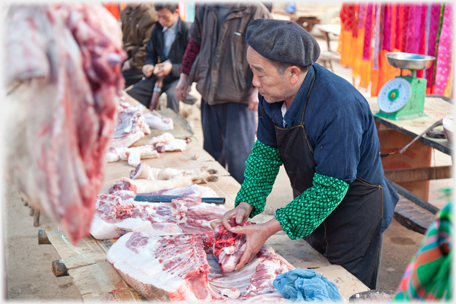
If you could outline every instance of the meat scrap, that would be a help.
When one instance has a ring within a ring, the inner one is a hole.
[[[141,146],[128,148],[122,147],[118,148],[110,147],[106,155],[106,162],[116,162],[120,160],[127,161],[129,165],[135,167],[139,165],[141,159],[157,158],[160,156],[153,146],[149,145],[144,145],[146,146]]]
[[[236,234],[231,232],[224,227],[224,225],[220,225],[215,228],[214,233],[215,233],[214,240],[214,254],[219,260],[219,264],[223,272],[229,272],[234,271],[236,266],[241,258],[245,250],[246,246],[246,236],[242,234]],[[232,227],[250,225],[255,224],[255,223],[247,221],[240,224],[237,224],[234,219],[230,219],[229,223]]]
[[[148,143],[148,145],[153,145],[158,152],[161,153],[166,152],[181,151],[181,152],[186,150],[186,145],[190,140],[190,138],[182,139],[176,139],[172,134],[168,133],[164,133],[160,135],[153,137]]]
[[[123,200],[119,196],[110,194],[99,194],[96,206],[97,210],[92,222],[90,232],[96,239],[103,239],[116,238],[128,232],[144,232],[150,236],[165,235],[173,235],[183,233],[196,233],[203,234],[212,230],[210,224],[211,221],[221,218],[227,209],[211,204],[201,203],[200,197],[188,197],[174,200],[170,203],[159,203],[137,202],[132,199]]]
[[[130,178],[133,179],[159,180],[168,180],[178,176],[191,176],[194,183],[205,183],[209,181],[217,181],[219,177],[212,175],[218,172],[213,169],[207,169],[206,167],[183,170],[171,168],[159,169],[161,168],[152,168],[143,162],[141,162],[135,169],[130,172]]]
[[[121,31],[115,19],[101,5],[84,3],[65,3],[63,4],[11,5],[8,10],[5,36],[5,79],[10,92],[5,103],[6,116],[9,120],[6,124],[7,170],[9,179],[13,181],[31,206],[46,213],[71,239],[74,244],[87,235],[95,209],[96,196],[102,185],[105,166],[104,157],[115,126],[117,101],[124,81],[119,67],[127,56],[122,49]]]
[[[238,302],[242,301],[261,302],[265,300],[277,302],[286,301],[273,286],[273,281],[277,275],[295,268],[268,246],[263,246],[256,258],[240,270],[224,274],[210,251],[213,234],[209,233],[158,237],[150,237],[144,233],[129,233],[121,237],[108,251],[107,258],[123,279],[142,295],[151,300],[172,301],[203,301],[207,302],[232,300]]]
[[[162,190],[154,192],[146,193],[142,193],[144,194],[161,195],[173,195],[183,197],[215,197],[219,196],[215,193],[215,191],[210,188],[203,186],[196,185],[192,185],[190,186],[182,187],[178,188]]]
[[[154,110],[152,111],[143,112],[143,114],[145,118],[145,122],[153,129],[168,130],[172,130],[173,128],[173,121],[171,118],[167,118],[161,115]]]
[[[151,133],[150,128],[145,121],[145,118],[142,113],[142,108],[135,106],[130,106],[126,107],[124,102],[117,107],[118,111],[118,115],[117,122],[111,142],[111,146],[115,148],[124,147],[128,147],[146,135]]]
[[[212,175],[216,170],[207,170],[203,168],[188,170],[182,170],[170,168],[161,169],[157,168],[150,168],[146,163],[140,163],[135,169],[130,172],[130,178],[123,177],[118,179],[109,191],[111,193],[120,190],[129,190],[138,193],[144,193],[189,186],[193,184],[197,184],[206,183],[210,181],[214,182],[218,180],[218,176]]]

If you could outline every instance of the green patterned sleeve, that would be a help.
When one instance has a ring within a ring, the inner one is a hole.
[[[249,216],[252,217],[262,212],[263,212],[267,197],[270,193],[282,163],[278,149],[264,144],[257,140],[253,145],[251,153],[246,161],[245,179],[240,190],[237,195],[235,202],[235,207],[241,202],[250,203],[254,208]]]
[[[308,189],[292,201],[285,207],[277,210],[275,216],[284,230],[292,240],[309,235],[318,227],[341,202],[347,193],[349,186],[347,182],[331,177],[315,173],[313,180],[313,186]]]

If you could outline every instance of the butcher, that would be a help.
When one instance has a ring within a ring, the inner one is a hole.
[[[246,162],[245,179],[235,201],[235,208],[225,213],[221,220],[224,226],[232,232],[246,235],[246,249],[235,269],[240,269],[254,258],[269,237],[282,229],[292,239],[304,238],[310,245],[327,258],[330,263],[340,265],[350,272],[371,289],[376,288],[384,230],[390,225],[398,198],[393,188],[385,178],[380,157],[380,147],[373,116],[366,100],[350,83],[316,63],[320,53],[319,45],[313,37],[295,22],[267,19],[259,19],[251,22],[246,31],[246,39],[248,44],[247,59],[253,72],[253,85],[258,88],[259,98],[257,139]],[[235,218],[236,223],[241,223],[263,211],[269,194],[282,164],[285,168],[293,189],[294,199],[275,213],[275,218],[263,224],[231,227],[228,221]]]

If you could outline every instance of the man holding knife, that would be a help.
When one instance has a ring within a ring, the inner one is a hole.
[[[259,19],[251,22],[247,29],[246,38],[248,44],[247,59],[253,72],[253,84],[259,90],[259,121],[256,141],[246,162],[245,179],[235,201],[236,208],[229,211],[221,219],[225,227],[235,233],[247,234],[246,249],[238,265],[237,270],[253,259],[269,237],[280,230],[285,231],[291,239],[304,238],[313,247],[327,258],[330,263],[341,265],[372,289],[376,287],[383,232],[391,222],[398,196],[385,178],[379,154],[380,148],[373,116],[366,100],[350,83],[315,63],[319,56],[320,50],[317,42],[308,32],[294,22],[265,19]],[[275,218],[265,224],[231,227],[227,221],[233,217],[238,224],[262,212],[278,172],[283,163],[291,182],[295,199],[286,206],[276,211]]]

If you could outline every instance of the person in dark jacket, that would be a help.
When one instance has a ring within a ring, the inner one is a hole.
[[[235,201],[235,208],[227,212],[222,219],[224,226],[232,232],[246,235],[246,248],[237,266],[237,270],[252,260],[270,236],[282,230],[292,239],[304,238],[315,249],[326,257],[331,264],[341,265],[371,289],[376,289],[383,233],[392,220],[398,196],[384,175],[380,153],[380,145],[373,115],[368,103],[356,88],[344,79],[315,63],[320,56],[320,48],[315,38],[295,22],[265,19],[258,19],[251,22],[246,32],[246,40],[248,44],[247,59],[253,72],[253,85],[258,88],[259,95],[257,140],[246,163],[245,179]],[[274,218],[263,224],[233,227],[227,221],[234,218],[238,224],[262,212],[282,163],[291,182],[294,198],[287,206],[276,210]]]
[[[121,12],[120,19],[121,21],[123,48],[128,57],[122,66],[122,72],[126,82],[124,87],[126,88],[140,81],[144,76],[142,69],[144,63],[146,52],[146,45],[151,35],[154,26],[157,20],[156,12],[153,8],[143,3],[135,2],[130,2]]]
[[[156,3],[155,8],[158,17],[158,21],[153,30],[150,38],[146,46],[146,51],[145,64],[142,69],[146,78],[137,83],[132,89],[127,91],[128,94],[147,107],[149,107],[157,77],[164,77],[162,92],[166,92],[167,96],[167,105],[177,113],[179,112],[179,101],[175,89],[179,79],[183,56],[189,40],[190,30],[190,24],[181,20],[177,12],[178,4],[168,4]]]
[[[258,94],[252,83],[253,76],[246,59],[247,47],[245,35],[248,24],[257,18],[271,18],[271,14],[263,4],[259,3],[238,3],[200,4],[196,11],[195,20],[192,26],[191,38],[184,57],[179,84],[176,89],[181,100],[185,101],[189,87],[193,81],[197,83],[196,89],[202,95],[201,108],[201,116],[204,141],[204,149],[222,165],[227,168],[230,174],[241,184],[244,179],[245,162],[254,142],[256,125],[255,120],[255,114],[258,104]]]

